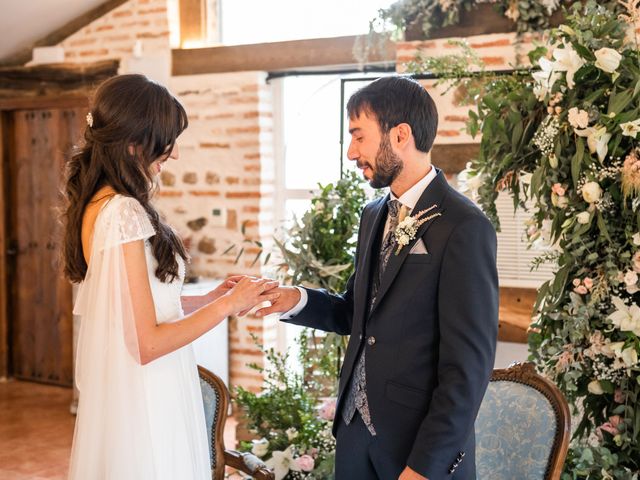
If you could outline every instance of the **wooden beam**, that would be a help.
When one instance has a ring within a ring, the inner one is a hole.
[[[8,239],[7,234],[7,217],[6,219],[8,194],[7,182],[8,160],[8,141],[10,133],[8,112],[4,112],[0,111],[0,380],[7,379],[9,375],[9,343],[8,292],[9,284],[7,262]]]
[[[181,48],[188,48],[188,44],[195,45],[202,45],[206,37],[206,7],[205,0],[179,0],[180,34],[180,44]]]
[[[60,28],[38,40],[32,45],[15,54],[0,60],[0,66],[8,66],[23,65],[32,60],[32,48],[46,46],[53,46],[58,44],[71,35],[97,19],[103,16],[112,10],[128,1],[129,0],[108,0],[91,10],[68,22]]]
[[[193,49],[172,49],[173,76],[185,75],[245,71],[274,71],[297,68],[345,65],[352,65],[356,63],[353,52],[354,45],[359,36],[345,36],[339,37],[290,41],[234,46],[229,46]],[[368,63],[387,62],[395,62],[395,48],[393,42],[387,41],[381,49],[369,57]]]

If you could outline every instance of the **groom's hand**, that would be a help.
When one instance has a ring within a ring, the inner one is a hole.
[[[419,474],[407,466],[403,472],[401,474],[398,480],[429,480],[425,477]]]
[[[297,305],[301,297],[300,291],[294,287],[280,287],[275,289],[273,293],[280,293],[280,296],[275,300],[271,302],[271,306],[259,309],[255,313],[256,316],[260,317],[274,313],[283,313],[288,311]]]

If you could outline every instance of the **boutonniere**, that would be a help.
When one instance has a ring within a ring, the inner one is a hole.
[[[438,206],[434,204],[434,205],[427,209],[423,210],[412,216],[405,216],[407,211],[401,212],[400,221],[394,232],[395,240],[398,246],[396,252],[396,256],[400,253],[403,247],[409,244],[415,237],[420,226],[432,219],[436,217],[441,216],[440,212],[429,215],[427,214]]]

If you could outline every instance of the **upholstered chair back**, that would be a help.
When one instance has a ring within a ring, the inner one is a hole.
[[[555,480],[560,478],[568,447],[570,429],[568,404],[561,393],[552,383],[536,373],[532,364],[518,364],[506,370],[495,370],[480,408],[475,426],[476,440],[476,467],[478,480]]]

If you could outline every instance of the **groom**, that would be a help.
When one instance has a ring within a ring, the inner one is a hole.
[[[421,84],[404,77],[394,76],[379,79],[355,93],[347,103],[351,141],[348,153],[373,188],[391,187],[388,195],[367,205],[362,212],[354,272],[343,295],[296,287],[280,288],[281,295],[272,306],[259,310],[258,315],[284,311],[283,321],[351,336],[340,377],[339,395],[333,430],[337,438],[336,461],[336,480],[475,479],[474,422],[493,368],[498,322],[498,284],[496,268],[496,238],[494,228],[480,210],[448,184],[442,172],[431,165],[429,155],[438,124],[435,104]]]

